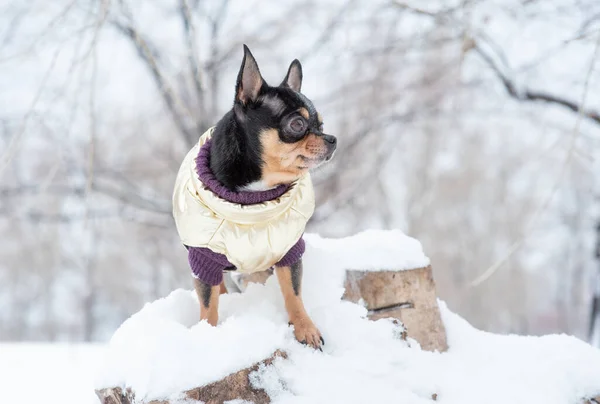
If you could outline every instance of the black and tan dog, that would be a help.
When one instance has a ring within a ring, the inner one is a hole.
[[[312,102],[300,92],[302,83],[302,68],[298,59],[292,62],[282,83],[274,88],[266,83],[251,52],[244,45],[244,56],[237,80],[233,107],[217,124],[201,137],[199,142],[186,157],[179,172],[174,194],[174,214],[181,239],[187,248],[201,307],[200,318],[216,326],[218,319],[218,299],[224,288],[222,281],[222,270],[234,270],[249,273],[274,267],[285,301],[285,306],[297,340],[317,348],[323,343],[322,336],[305,310],[301,295],[303,239],[304,228],[314,209],[314,194],[308,171],[331,158],[336,148],[336,138],[323,132],[323,123]]]

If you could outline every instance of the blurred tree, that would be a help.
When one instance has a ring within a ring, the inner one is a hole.
[[[600,221],[596,228],[596,237],[595,256],[597,263],[597,271],[594,280],[595,284],[590,313],[589,341],[595,346],[600,348]]]

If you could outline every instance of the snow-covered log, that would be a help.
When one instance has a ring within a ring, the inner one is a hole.
[[[219,404],[231,400],[242,400],[258,404],[263,404],[270,403],[270,399],[264,390],[253,387],[249,377],[251,373],[256,371],[263,367],[270,366],[276,358],[287,358],[287,354],[281,350],[277,350],[271,357],[254,365],[231,374],[218,381],[199,387],[185,391],[173,400],[156,400],[148,401],[147,404],[169,404],[173,402],[180,402],[186,400],[193,400],[203,402],[206,404]],[[134,392],[129,389],[123,390],[121,387],[98,389],[96,393],[100,400],[101,404],[144,404],[144,401],[136,401]]]
[[[436,290],[431,265],[423,268],[395,271],[362,271],[358,270],[348,271],[346,277],[344,299],[354,302],[362,302],[368,310],[368,319],[375,320],[383,318],[396,318],[401,320],[407,332],[408,336],[416,340],[424,350],[443,352],[447,350],[446,332],[442,322],[437,301]]]
[[[120,387],[116,387],[112,388],[108,388],[96,390],[96,394],[100,400],[101,404],[133,404],[135,401],[135,394],[129,388],[124,390]]]

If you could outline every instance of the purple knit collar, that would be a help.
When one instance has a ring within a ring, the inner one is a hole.
[[[209,138],[201,148],[196,159],[196,169],[199,179],[208,189],[221,198],[233,203],[237,203],[243,205],[248,205],[257,204],[273,200],[282,196],[290,187],[282,184],[272,189],[264,191],[232,191],[228,189],[218,180],[210,169],[210,153],[211,141]]]

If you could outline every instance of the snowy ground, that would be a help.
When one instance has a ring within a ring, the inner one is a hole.
[[[410,269],[428,264],[419,243],[398,232],[370,232],[339,240],[327,240],[308,235],[303,293],[308,311],[326,340],[323,354],[296,343],[289,327],[276,280],[272,277],[265,286],[252,284],[245,293],[221,296],[220,323],[216,328],[197,322],[198,304],[193,291],[177,290],[167,297],[147,305],[123,324],[112,339],[106,360],[96,379],[96,387],[131,386],[139,398],[157,398],[217,380],[232,372],[246,367],[269,356],[277,349],[285,350],[290,358],[253,375],[255,385],[265,388],[275,403],[432,403],[431,394],[437,394],[439,403],[554,403],[558,404],[579,403],[581,398],[600,394],[600,351],[575,338],[566,336],[527,337],[494,335],[477,330],[440,304],[448,335],[449,351],[443,354],[426,352],[399,339],[394,326],[387,320],[372,322],[365,319],[366,310],[358,305],[340,301],[345,268]]]
[[[441,311],[447,330],[450,350],[445,354],[425,352],[399,339],[397,331],[389,321],[372,322],[364,319],[365,308],[340,300],[344,268],[363,268],[368,264],[373,270],[391,267],[405,269],[426,265],[428,261],[417,242],[397,232],[368,232],[343,240],[327,240],[312,236],[307,237],[304,291],[307,308],[326,339],[324,353],[316,352],[295,342],[288,325],[276,279],[270,279],[266,286],[252,285],[245,293],[223,296],[220,309],[220,325],[215,328],[197,322],[198,305],[194,292],[181,290],[150,304],[129,319],[115,334],[109,347],[95,345],[0,344],[0,396],[3,402],[21,404],[97,404],[94,387],[125,385],[133,387],[139,397],[156,398],[213,381],[264,358],[278,348],[287,351],[289,359],[252,376],[256,385],[266,388],[275,403],[433,403],[431,397],[435,392],[440,403],[509,403],[580,404],[580,398],[600,394],[600,351],[573,337],[558,335],[541,337],[501,336],[477,330],[441,304]]]
[[[0,347],[0,401],[4,403],[17,404],[97,404],[98,400],[95,395],[93,387],[94,373],[107,347],[100,345],[34,344],[12,344],[2,343]]]

